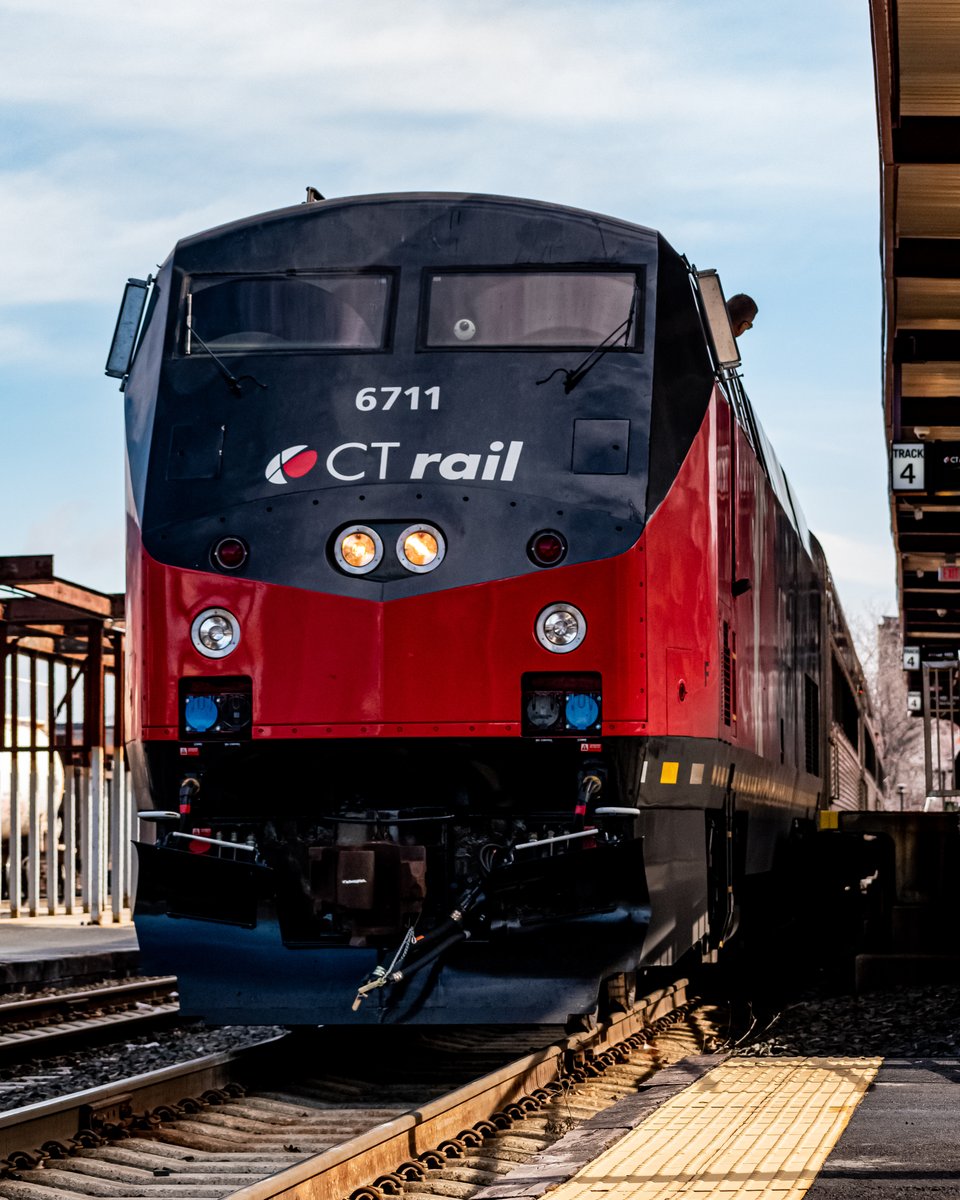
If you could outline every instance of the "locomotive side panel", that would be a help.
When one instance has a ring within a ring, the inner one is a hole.
[[[716,633],[717,629],[718,559],[716,505],[718,401],[716,397],[666,499],[661,503],[644,533],[649,583],[647,591],[647,636],[651,650],[649,728],[651,735],[697,738],[717,737],[721,673],[717,669]]]

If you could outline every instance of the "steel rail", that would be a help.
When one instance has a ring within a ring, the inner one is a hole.
[[[249,1048],[205,1056],[188,1063],[167,1067],[119,1082],[115,1082],[0,1114],[0,1162],[51,1142],[70,1143],[78,1132],[99,1123],[118,1124],[126,1112],[146,1111],[171,1103],[186,1095],[198,1095],[236,1081],[239,1068],[258,1066],[260,1057],[269,1049],[284,1041],[287,1035],[281,1035]]]
[[[557,1081],[571,1058],[595,1056],[633,1035],[686,1002],[685,980],[643,999],[634,1008],[589,1031],[578,1033],[521,1059],[446,1096],[373,1129],[338,1146],[231,1194],[229,1200],[327,1200],[348,1195],[380,1176],[392,1174],[401,1163],[415,1159],[480,1122],[489,1121],[494,1114]]]
[[[357,1199],[381,1195],[372,1182],[418,1178],[424,1163],[435,1165],[533,1113],[570,1087],[627,1058],[626,1047],[645,1045],[651,1024],[678,1012],[687,1002],[685,982],[652,994],[597,1028],[563,1037],[402,1113],[387,1095],[391,1087],[332,1076],[319,1102],[326,1119],[356,1130],[357,1103],[381,1122],[349,1137],[330,1127],[328,1136],[283,1131],[283,1121],[259,1143],[256,1134],[242,1131],[252,1123],[250,1109],[282,1102],[288,1110],[311,1102],[276,1094],[278,1076],[286,1089],[304,1062],[289,1034],[240,1051],[221,1054],[0,1115],[0,1159],[7,1163],[0,1182],[0,1196],[26,1197],[89,1194],[80,1184],[91,1169],[103,1183],[108,1169],[142,1176],[132,1165],[108,1167],[108,1161],[129,1163],[135,1153],[171,1155],[153,1175],[171,1176],[165,1182],[184,1196],[183,1184],[195,1184],[198,1195],[228,1195],[237,1200],[329,1200],[352,1195]],[[144,1188],[124,1186],[123,1195],[159,1195],[157,1179],[149,1179]],[[303,1138],[318,1150],[296,1161],[291,1154]],[[183,1171],[224,1171],[222,1183],[216,1185],[212,1175],[183,1175]],[[529,1047],[530,1030],[509,1035]],[[344,1090],[354,1098],[340,1110],[337,1097]],[[239,1166],[230,1163],[257,1158],[262,1163]],[[191,1144],[205,1147],[201,1152],[183,1153]],[[138,1140],[137,1128],[151,1141]]]
[[[0,1000],[0,1058],[5,1059],[24,1052],[41,1053],[50,1047],[67,1039],[78,1040],[84,1037],[144,1024],[175,1016],[179,1010],[178,1001],[166,999],[177,987],[176,977],[167,976],[39,996]],[[153,1002],[150,1011],[132,1011],[123,1005]]]

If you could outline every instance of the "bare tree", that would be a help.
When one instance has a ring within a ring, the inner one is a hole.
[[[903,808],[919,810],[923,808],[925,793],[923,723],[919,716],[910,716],[907,706],[907,682],[902,667],[902,638],[898,618],[867,610],[857,615],[849,624],[872,696],[873,718],[885,771],[885,800],[887,808],[899,808],[902,802],[899,787],[903,787]]]

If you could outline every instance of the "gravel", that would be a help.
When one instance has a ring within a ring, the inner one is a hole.
[[[69,1055],[52,1056],[0,1069],[0,1112],[111,1083],[164,1067],[186,1063],[199,1056],[233,1050],[279,1035],[284,1029],[274,1026],[234,1026],[208,1027],[196,1021],[138,1035],[119,1042],[79,1051]]]
[[[960,986],[942,985],[923,988],[890,990],[858,996],[816,995],[789,1006],[767,1026],[742,1039],[735,1052],[743,1056],[825,1056],[960,1057]],[[189,1062],[198,1056],[232,1050],[277,1036],[285,1031],[279,1026],[206,1026],[199,1022],[184,1023],[71,1054],[40,1059],[0,1069],[0,1112],[114,1082],[167,1066]]]
[[[952,984],[920,988],[880,991],[859,996],[827,996],[810,998],[789,1006],[770,1024],[739,1045],[737,1054],[747,1056],[880,1056],[897,1058],[960,1057],[960,987]]]

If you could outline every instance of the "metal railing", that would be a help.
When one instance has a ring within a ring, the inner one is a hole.
[[[105,760],[101,749],[93,751],[90,766],[64,764],[59,749],[48,751],[0,751],[0,910],[12,917],[84,913],[92,923],[123,922],[130,918],[134,885],[134,863],[131,844],[135,823],[129,777],[121,756]]]
[[[960,668],[956,665],[941,665],[923,664],[923,700],[925,779],[927,797],[955,798],[960,796],[960,781],[957,768],[958,751],[960,747]]]
[[[130,839],[135,831],[132,792],[123,752],[123,657],[122,598],[81,588],[53,576],[50,556],[0,559],[0,913],[14,917],[84,913],[92,924],[118,922],[130,919],[135,868]]]

